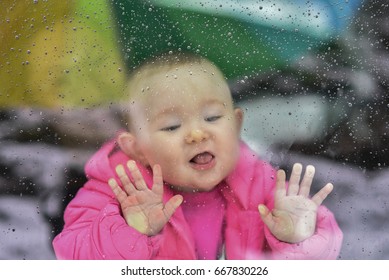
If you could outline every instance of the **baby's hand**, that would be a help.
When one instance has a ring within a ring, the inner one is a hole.
[[[293,167],[288,189],[286,192],[285,173],[282,169],[277,172],[274,209],[270,212],[268,208],[264,205],[260,204],[258,208],[262,219],[274,236],[281,241],[292,243],[298,243],[308,238],[313,235],[316,227],[316,222],[317,210],[323,201],[332,190],[333,186],[330,182],[326,185],[310,199],[309,194],[311,185],[315,171],[315,167],[308,165],[300,185],[300,179],[302,171],[302,165],[296,163]]]
[[[122,212],[127,224],[145,235],[152,236],[158,234],[182,202],[183,200],[182,196],[178,195],[173,196],[165,205],[162,200],[163,194],[163,185],[162,172],[159,165],[155,165],[153,168],[153,185],[152,190],[148,188],[139,170],[134,161],[128,161],[127,166],[133,178],[134,183],[130,181],[122,165],[116,166],[116,171],[123,185],[124,190],[121,189],[116,180],[112,178],[108,182],[121,206]]]

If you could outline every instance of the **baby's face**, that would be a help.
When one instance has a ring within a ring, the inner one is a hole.
[[[239,152],[239,137],[242,118],[240,109],[234,109],[229,89],[224,79],[211,65],[204,65],[182,65],[175,69],[163,71],[148,77],[147,82],[138,83],[136,91],[139,95],[132,101],[130,111],[132,126],[132,132],[136,137],[136,142],[148,165],[160,164],[164,180],[177,189],[185,191],[210,191],[232,171],[236,164]]]

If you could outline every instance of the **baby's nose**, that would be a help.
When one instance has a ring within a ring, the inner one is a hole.
[[[208,139],[209,136],[208,133],[200,129],[193,129],[185,139],[188,144],[194,143],[198,143],[203,141],[207,139]]]

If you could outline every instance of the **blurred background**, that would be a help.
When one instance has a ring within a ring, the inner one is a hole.
[[[55,259],[51,244],[53,237],[61,231],[63,210],[85,181],[83,167],[87,159],[123,125],[118,104],[126,101],[123,89],[127,73],[145,58],[163,51],[191,51],[201,54],[216,63],[226,75],[236,104],[244,109],[245,117],[242,138],[263,158],[288,172],[295,161],[315,165],[317,171],[313,193],[330,180],[336,187],[325,203],[334,213],[344,233],[344,242],[339,259],[389,259],[388,215],[389,185],[388,116],[389,54],[389,1],[355,0],[292,0],[233,1],[125,0],[67,1],[33,0],[4,0],[0,5],[0,259]]]

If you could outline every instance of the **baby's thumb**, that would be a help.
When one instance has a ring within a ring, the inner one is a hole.
[[[271,226],[273,221],[272,219],[272,215],[268,208],[263,204],[259,204],[258,207],[259,212],[262,219],[265,224],[269,227]]]
[[[183,201],[183,197],[180,195],[174,195],[165,205],[165,210],[164,208],[165,215],[167,219],[171,219],[170,218],[174,213],[179,206],[180,206]]]
[[[259,204],[258,207],[259,212],[261,216],[262,217],[266,217],[269,213],[269,209],[265,206],[267,205],[261,204]]]

